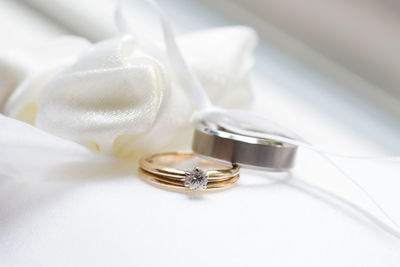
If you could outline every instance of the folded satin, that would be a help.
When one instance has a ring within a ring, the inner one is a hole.
[[[182,140],[190,141],[189,133],[183,139],[181,132],[185,132],[193,109],[169,65],[163,49],[156,46],[140,47],[135,39],[127,34],[92,45],[81,38],[70,37],[59,41],[49,47],[44,46],[34,54],[24,53],[25,62],[9,54],[0,54],[0,72],[5,77],[0,88],[4,114],[31,124],[47,132],[117,157],[141,156],[149,151],[153,151],[165,146],[178,136]],[[252,63],[252,54],[256,41],[256,35],[252,29],[240,26],[233,26],[201,31],[182,36],[179,40],[185,59],[194,71],[213,102],[224,107],[239,107],[247,104],[251,101],[248,79],[248,73]]]

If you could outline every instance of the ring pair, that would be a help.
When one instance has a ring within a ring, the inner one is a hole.
[[[262,132],[251,130],[239,131],[208,122],[200,122],[195,129],[192,144],[193,153],[184,153],[176,152],[155,154],[141,159],[139,163],[141,177],[155,185],[170,189],[176,189],[186,191],[208,191],[228,188],[234,184],[238,180],[239,176],[240,167],[247,167],[260,169],[268,171],[286,171],[293,168],[297,149],[297,146],[284,142],[279,142],[261,137]],[[202,159],[197,166],[192,169],[174,167],[198,156]]]

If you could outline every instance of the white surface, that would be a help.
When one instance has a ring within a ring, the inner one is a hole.
[[[368,207],[368,201],[338,174],[312,153],[302,150],[293,179],[286,179],[280,175],[265,174],[261,177],[255,173],[243,172],[239,186],[227,191],[195,198],[154,188],[138,179],[135,173],[86,179],[52,180],[12,184],[3,183],[0,190],[0,266],[8,266],[254,266],[400,266],[400,242],[358,213],[302,182],[304,180],[335,191]],[[336,88],[333,81],[294,61],[266,43],[262,43],[259,48],[258,61],[254,74],[255,101],[254,108],[266,114],[270,114],[278,121],[297,131],[315,143],[336,151],[346,148],[346,152],[384,152],[399,153],[400,147],[393,145],[399,133],[389,117],[344,88]],[[361,182],[395,218],[400,221],[398,188],[400,183],[390,164],[384,165],[366,164],[367,170],[359,171],[361,166],[345,163]],[[207,26],[231,23],[228,19],[213,13],[198,3],[176,1],[169,5],[168,10],[177,23],[182,22],[180,31]],[[8,43],[13,39],[9,34]]]

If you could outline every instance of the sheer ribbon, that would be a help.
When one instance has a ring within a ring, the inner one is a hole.
[[[161,25],[166,48],[167,55],[174,72],[178,80],[185,92],[191,102],[192,106],[196,109],[192,117],[192,124],[202,120],[211,121],[220,124],[229,129],[235,132],[247,135],[253,135],[277,141],[289,143],[305,149],[311,150],[317,153],[338,171],[342,176],[353,184],[359,191],[363,193],[380,212],[387,221],[387,222],[360,206],[336,195],[335,197],[345,204],[364,215],[383,229],[394,236],[400,239],[400,227],[387,213],[374,198],[341,167],[333,161],[331,157],[336,157],[361,160],[374,160],[394,162],[395,163],[400,162],[400,157],[355,156],[332,153],[311,144],[304,138],[290,130],[268,119],[250,111],[242,110],[229,110],[220,108],[213,105],[196,77],[192,72],[186,63],[178,47],[171,27],[168,20],[158,5],[152,0],[145,0],[154,8],[161,20]],[[121,34],[126,34],[137,35],[129,24],[122,11],[122,4],[123,0],[118,2],[115,14],[115,22]],[[252,126],[254,128],[270,132],[268,133],[255,133],[238,126],[243,124]],[[327,191],[329,195],[333,196],[335,195]]]

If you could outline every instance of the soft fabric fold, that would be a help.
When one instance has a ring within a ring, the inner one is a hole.
[[[36,50],[34,55],[28,56],[32,51],[20,52],[24,56],[14,64],[11,56],[0,58],[0,66],[3,73],[12,73],[1,83],[2,91],[1,100],[4,104],[3,114],[33,125],[51,134],[74,142],[106,154],[124,158],[133,156],[137,157],[149,152],[157,150],[169,144],[183,143],[189,146],[190,137],[189,120],[194,108],[185,94],[185,90],[176,78],[165,51],[159,48],[163,45],[140,46],[141,42],[129,35],[122,35],[93,45],[81,38],[67,37]],[[178,42],[186,60],[213,102],[226,107],[241,107],[251,99],[248,77],[248,72],[252,64],[252,53],[257,38],[253,30],[242,26],[233,26],[195,32],[180,37]],[[218,54],[218,60],[210,60]]]

